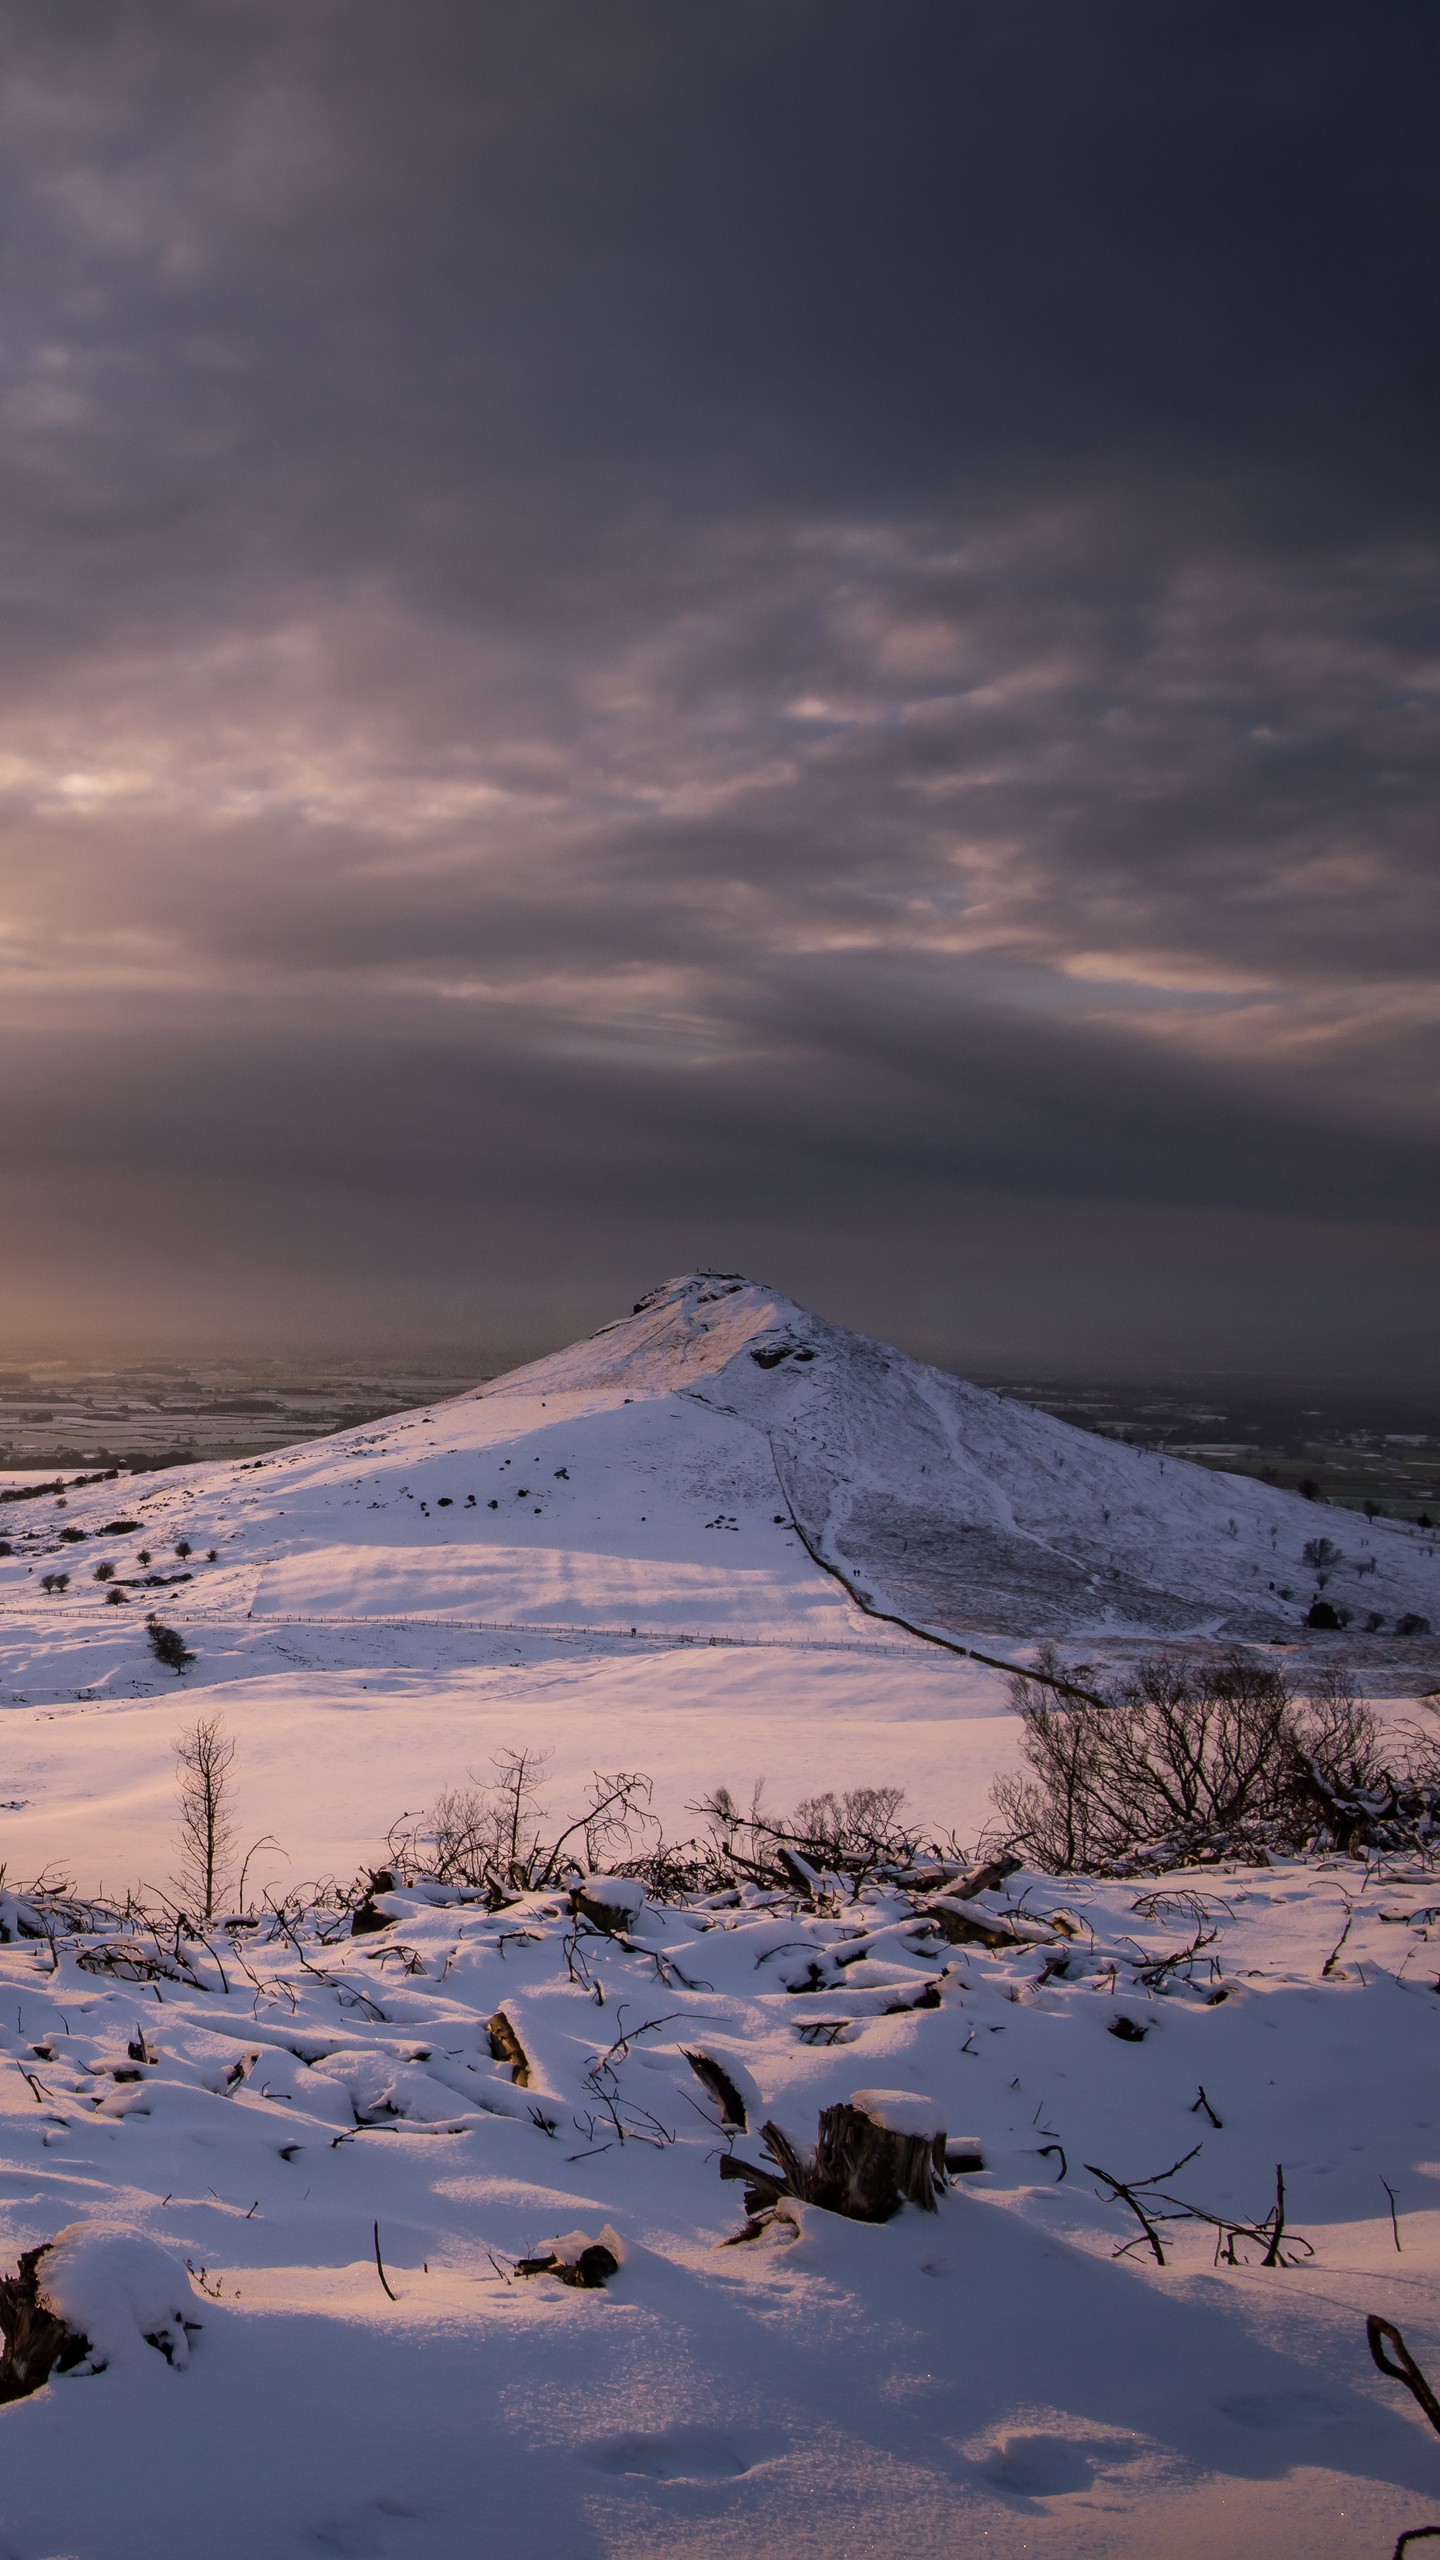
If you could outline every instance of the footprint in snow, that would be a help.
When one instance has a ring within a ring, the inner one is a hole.
[[[1221,2413],[1236,2423],[1257,2430],[1290,2430],[1330,2422],[1346,2414],[1337,2403],[1324,2395],[1302,2389],[1237,2395],[1219,2402]]]
[[[673,2483],[708,2482],[739,2478],[786,2450],[780,2435],[764,2439],[752,2434],[743,2438],[718,2430],[699,2427],[675,2429],[659,2436],[632,2436],[597,2440],[580,2449],[580,2458],[592,2467],[614,2476],[641,2478]]]
[[[1135,2459],[1136,2447],[1125,2440],[1080,2442],[1067,2437],[1035,2433],[1009,2436],[970,2466],[976,2477],[1009,2495],[1030,2499],[1070,2494],[1090,2488],[1098,2470]]]
[[[398,2537],[387,2528],[392,2522],[411,2526],[426,2521],[419,2511],[385,2495],[364,2502],[352,2511],[312,2526],[309,2539],[317,2550],[344,2556],[342,2560],[391,2560],[391,2556],[415,2551],[413,2536]]]

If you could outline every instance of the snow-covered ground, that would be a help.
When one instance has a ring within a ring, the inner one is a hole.
[[[1021,1877],[985,1903],[992,1919],[1018,1904],[1033,1934],[1010,1952],[949,1946],[897,1895],[812,1912],[754,1890],[708,1909],[643,1909],[621,1941],[576,1932],[557,1894],[490,1916],[474,1901],[393,1894],[379,1935],[234,1933],[184,1969],[129,1932],[109,1940],[118,1976],[33,1940],[0,1949],[0,2129],[11,2249],[100,2218],[120,2221],[168,2252],[169,2302],[195,2324],[184,2369],[142,2344],[102,2257],[69,2277],[69,2314],[111,2359],[3,2412],[5,2551],[19,2555],[180,2553],[200,2529],[218,2560],[331,2551],[366,2555],[788,2553],[1301,2555],[1387,2553],[1399,2529],[1440,2515],[1440,2444],[1365,2355],[1364,2314],[1379,2310],[1433,2368],[1440,2357],[1436,1948],[1419,1875],[1371,1885],[1334,1963],[1357,1879],[1285,1869],[1205,1877],[1202,1905]],[[917,2096],[984,2169],[959,2173],[937,2208],[868,2227],[801,2205],[743,2247],[741,2189],[719,2179],[725,2154],[763,2165],[763,2121],[808,2144],[824,2106],[869,2090]],[[1263,2236],[1218,2265],[1211,2223],[1162,2221],[1163,2268],[1098,2170],[1127,2181],[1170,2170],[1165,2192],[1219,2219],[1262,2225],[1286,2169],[1285,2263],[1266,2268]],[[514,2272],[515,2261],[575,2232],[614,2249],[620,2273],[594,2294]],[[745,2128],[726,2124],[687,2055],[718,2059],[745,2099]],[[529,2063],[525,2087],[493,2055],[488,2022],[502,2009]],[[1142,1978],[1199,1931],[1214,1933],[1190,1965]]]
[[[744,1797],[759,1778],[779,1808],[826,1784],[902,1784],[910,1802],[977,1829],[994,1769],[1012,1762],[1016,1732],[999,1674],[925,1653],[917,1659],[722,1647],[578,1655],[553,1642],[546,1657],[526,1644],[525,1659],[424,1669],[279,1667],[273,1643],[256,1666],[240,1653],[224,1686],[168,1683],[160,1695],[8,1712],[0,1722],[0,1838],[13,1877],[49,1864],[91,1886],[164,1885],[175,1865],[173,1739],[196,1712],[218,1703],[237,1737],[236,1800],[245,1841],[272,1834],[281,1853],[263,1855],[252,1880],[291,1890],[307,1877],[350,1876],[377,1856],[396,1817],[428,1806],[444,1786],[491,1778],[493,1758],[513,1745],[551,1754],[541,1797],[557,1814],[578,1804],[593,1769],[642,1769],[655,1780],[655,1806],[672,1838],[697,1829],[688,1805],[722,1782]],[[437,1651],[445,1636],[425,1629],[363,1631],[369,1650],[404,1633],[406,1652]],[[314,1657],[329,1630],[303,1629]],[[205,1630],[192,1630],[214,1672]]]
[[[1366,2359],[1363,2313],[1383,2312],[1440,2377],[1437,1879],[1336,1865],[1205,1876],[1207,1946],[1155,1980],[1142,1966],[1197,1934],[1191,1905],[1137,1907],[1140,1887],[1015,1879],[990,1908],[1021,1904],[1037,1928],[1008,1953],[929,1936],[910,1904],[806,1910],[757,1895],[703,1912],[650,1908],[626,1943],[576,1936],[557,1895],[507,1913],[402,1899],[387,1931],[356,1940],[246,1933],[196,1974],[87,1971],[81,1942],[0,1945],[0,2256],[101,2218],[127,2224],[198,2270],[187,2361],[142,2346],[3,2411],[3,2560],[180,2552],[200,2533],[217,2554],[727,2554],[1371,2554],[1440,2512],[1440,2441]],[[172,1743],[194,1714],[218,1706],[234,1733],[241,1842],[272,1834],[249,1879],[285,1890],[374,1861],[390,1825],[520,1745],[550,1755],[541,1798],[562,1815],[595,1769],[645,1769],[670,1834],[717,1783],[785,1805],[823,1786],[899,1784],[922,1823],[973,1837],[1017,1741],[1002,1667],[1050,1635],[1096,1667],[1161,1637],[1295,1644],[1316,1591],[1349,1611],[1367,1684],[1399,1716],[1440,1679],[1435,1645],[1399,1622],[1440,1618],[1435,1542],[1097,1439],[843,1333],[751,1284],[694,1274],[600,1336],[469,1396],[254,1462],[195,1466],[0,1506],[0,1845],[11,1886],[49,1863],[89,1891],[165,1885],[175,1866]],[[807,2207],[742,2249],[740,2190],[717,2175],[727,2147],[751,2159],[766,2114],[803,2147],[823,2106],[863,2088],[921,2098],[986,2157],[926,2214],[863,2227]],[[1283,2163],[1303,2264],[1214,2266],[1207,2225],[1167,2227],[1167,2265],[1111,2255],[1138,2225],[1085,2163],[1132,2179],[1200,2144],[1173,2187],[1209,2213],[1258,2221]],[[510,2268],[559,2233],[618,2234],[621,2272],[594,2295]],[[751,2123],[725,2130],[685,2051],[727,2056]],[[181,1629],[198,1657],[182,1683],[149,1654],[146,1611]],[[487,2021],[503,2006],[533,2062],[525,2090],[492,2055]],[[95,2318],[124,2325],[122,2271],[152,2266],[115,2244]]]

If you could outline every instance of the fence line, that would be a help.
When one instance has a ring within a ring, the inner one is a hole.
[[[265,1612],[244,1621],[250,1625],[427,1626],[462,1631],[610,1638],[667,1647],[676,1646],[851,1652],[879,1657],[910,1650],[909,1646],[830,1639],[772,1638],[637,1627],[628,1628],[560,1622],[454,1620],[422,1613],[400,1613],[387,1617],[310,1613],[277,1617]]]
[[[399,1629],[417,1626],[460,1632],[477,1632],[569,1638],[600,1638],[661,1648],[801,1650],[828,1653],[853,1653],[880,1660],[912,1652],[909,1644],[781,1637],[769,1638],[642,1627],[625,1628],[561,1622],[459,1620],[426,1613],[392,1613],[385,1616],[332,1613],[242,1614],[202,1611],[183,1605],[167,1607],[167,1616],[178,1625],[260,1629],[305,1626],[361,1627]],[[72,1625],[112,1623],[107,1612],[44,1603],[25,1607],[23,1614],[63,1620]],[[0,1619],[21,1614],[18,1604],[0,1603]]]

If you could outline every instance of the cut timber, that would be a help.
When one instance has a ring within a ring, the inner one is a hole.
[[[514,2085],[525,2089],[531,2085],[531,2064],[515,2028],[504,2011],[499,2009],[486,2023],[492,2058],[508,2063],[513,2067]]]
[[[90,2340],[70,2328],[41,2299],[37,2269],[51,2244],[47,2243],[19,2255],[17,2275],[0,2279],[0,2328],[5,2340],[0,2362],[0,2403],[10,2402],[35,2392],[47,2381],[52,2371],[69,2371],[90,2353]]]
[[[945,1888],[947,1897],[956,1900],[969,1900],[982,1893],[996,1889],[1021,1868],[1022,1860],[1008,1852],[981,1866],[961,1874]]]

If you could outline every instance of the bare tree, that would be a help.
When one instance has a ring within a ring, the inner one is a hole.
[[[212,1920],[233,1859],[235,1832],[231,1804],[232,1772],[236,1750],[234,1740],[218,1713],[201,1717],[181,1734],[175,1746],[180,1803],[179,1840],[182,1855],[181,1892],[206,1921]]]
[[[490,1794],[493,1806],[497,1863],[506,1879],[526,1875],[539,1844],[539,1823],[545,1818],[545,1808],[539,1805],[536,1797],[549,1763],[550,1753],[507,1748],[495,1760],[496,1780]]]

